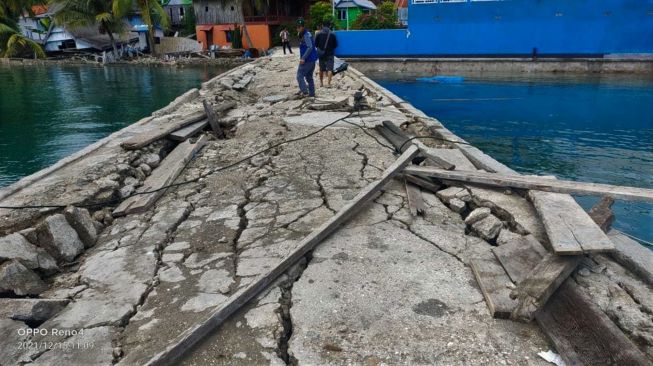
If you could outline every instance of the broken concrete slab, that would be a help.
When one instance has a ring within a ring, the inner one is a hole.
[[[31,244],[25,237],[18,233],[14,233],[4,237],[0,238],[0,262],[14,259],[19,260],[28,268],[41,270],[45,273],[50,274],[56,272],[58,268],[55,260],[44,250]]]
[[[477,222],[485,218],[491,214],[491,212],[489,208],[481,207],[483,208],[478,208],[472,211],[464,220],[467,225],[472,225]]]
[[[37,295],[47,290],[47,286],[36,273],[26,267],[17,260],[12,260],[0,264],[0,293],[12,293],[19,296],[30,295]]]
[[[84,249],[84,245],[80,239],[76,231],[70,226],[65,218],[63,214],[55,214],[46,218],[44,222],[37,226],[38,239],[39,245],[47,250],[51,254],[57,258],[70,262],[74,260]]]
[[[97,239],[97,231],[88,210],[72,206],[67,208],[64,212],[65,217],[70,225],[77,233],[86,248],[88,248],[94,245]]]
[[[26,350],[20,347],[21,343],[28,341],[29,337],[26,333],[26,330],[30,328],[22,322],[0,317],[0,334],[3,334],[0,338],[0,361],[4,365],[18,365],[32,362]]]
[[[495,239],[499,234],[503,226],[503,222],[493,215],[489,215],[484,218],[478,221],[471,226],[473,232],[477,234],[485,240],[491,241]]]
[[[460,193],[464,191],[465,191],[465,189],[460,187],[449,187],[447,188],[436,192],[436,196],[442,200],[443,202],[448,203],[453,199]]]
[[[612,257],[616,259],[621,264],[628,267],[631,271],[639,276],[650,285],[653,285],[653,253],[642,245],[617,230],[612,229],[608,234],[608,236],[615,246],[615,251],[611,253]]]
[[[114,348],[112,344],[112,339],[117,331],[114,327],[96,327],[96,328],[77,330],[77,334],[60,342],[60,347],[54,348],[40,355],[31,365],[40,366],[57,366],[80,365],[109,365],[113,364],[114,356]]]
[[[69,300],[59,299],[0,299],[0,318],[8,318],[25,322],[34,326],[44,322],[62,310],[69,302]]]

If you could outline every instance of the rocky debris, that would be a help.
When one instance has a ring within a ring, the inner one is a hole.
[[[14,259],[18,260],[28,268],[40,270],[44,273],[49,274],[56,272],[58,268],[55,260],[43,249],[35,246],[28,241],[21,234],[16,233],[0,238],[0,262]]]
[[[76,258],[84,249],[84,245],[80,239],[76,231],[70,226],[65,218],[63,214],[57,214],[47,217],[42,224],[37,226],[38,240],[40,246],[44,248],[55,257],[70,262]]]
[[[535,209],[529,201],[517,194],[506,194],[503,190],[495,189],[482,188],[470,185],[469,190],[471,194],[473,203],[479,207],[486,207],[490,208],[493,214],[505,221],[507,225],[513,231],[522,235],[533,234],[540,242],[545,243],[547,242],[544,228]]]
[[[455,212],[460,214],[463,213],[466,208],[466,203],[462,200],[458,198],[453,198],[449,200],[449,207]]]
[[[338,110],[349,107],[349,97],[345,96],[347,97],[342,97],[334,99],[316,99],[308,105],[308,109],[319,111],[334,110]]]
[[[47,290],[47,286],[40,278],[37,274],[16,260],[12,260],[0,264],[0,293],[13,293],[18,296],[31,295],[37,295]]]
[[[29,299],[0,299],[0,318],[10,318],[14,320],[22,321],[34,327],[44,322],[62,310],[69,302],[69,300],[59,299]]]
[[[160,165],[161,159],[159,155],[154,153],[150,153],[145,155],[140,159],[144,162],[143,163],[148,165],[151,169],[154,169]]]
[[[289,98],[288,97],[287,95],[269,95],[271,96],[266,96],[262,98],[263,101],[272,104],[285,101]]]
[[[477,222],[485,218],[491,214],[491,212],[489,208],[478,208],[474,210],[473,210],[464,220],[467,225],[472,225]]]
[[[94,223],[87,209],[70,206],[63,212],[68,222],[77,233],[86,248],[92,247],[95,243],[97,239],[97,231]]]
[[[37,245],[38,243],[38,239],[37,232],[35,228],[26,228],[28,229],[21,230],[19,233],[24,237],[32,244]]]
[[[436,192],[436,196],[442,200],[444,202],[448,204],[452,199],[456,198],[458,194],[463,194],[463,192],[466,192],[466,189],[459,187],[449,187],[447,188]]]
[[[471,225],[472,231],[479,235],[482,239],[490,241],[494,240],[499,234],[503,226],[502,221],[493,215],[489,215],[484,218],[478,221]]]

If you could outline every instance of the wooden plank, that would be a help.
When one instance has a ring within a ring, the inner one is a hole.
[[[610,197],[603,197],[598,203],[591,208],[588,214],[596,224],[600,227],[603,232],[608,232],[613,222],[615,217],[614,212],[610,209],[614,202],[614,199]]]
[[[172,133],[168,136],[171,140],[180,141],[184,141],[202,131],[208,124],[208,120],[203,120],[187,126]]]
[[[419,215],[422,216],[426,211],[425,205],[423,200],[421,191],[419,187],[411,183],[405,178],[405,186],[407,194],[409,209],[412,215],[415,216]]]
[[[225,136],[224,132],[221,127],[215,112],[210,104],[205,100],[203,100],[203,105],[207,118],[207,120],[216,137],[223,139]]]
[[[437,184],[433,182],[429,179],[406,174],[404,174],[404,178],[411,183],[434,193],[441,189],[441,185]]]
[[[182,172],[186,165],[194,156],[207,142],[206,135],[203,135],[196,143],[192,144],[188,140],[179,144],[162,162],[145,181],[143,185],[139,188],[137,192],[141,192],[154,191],[173,183],[177,176]],[[123,216],[128,214],[144,212],[148,209],[167,191],[163,189],[153,193],[132,196],[121,203],[113,212],[113,216]]]
[[[455,165],[443,158],[433,153],[431,148],[428,147],[418,140],[413,140],[409,143],[406,143],[411,136],[407,135],[403,130],[390,121],[383,121],[382,126],[376,126],[375,129],[397,149],[405,150],[407,146],[414,145],[418,146],[423,156],[435,165],[448,170],[455,169]]]
[[[506,244],[492,248],[494,255],[501,264],[512,281],[519,284],[528,274],[542,259],[547,253],[546,249],[531,235],[516,237]]]
[[[510,296],[517,300],[517,304],[510,317],[515,320],[524,321],[528,322],[532,320],[536,311],[543,307],[556,290],[569,276],[574,270],[578,264],[581,258],[580,256],[559,256],[548,252],[532,271],[519,283],[517,288],[513,290]]]
[[[511,175],[490,173],[478,171],[451,171],[428,167],[410,167],[407,173],[417,175],[470,183],[474,183],[497,187],[508,187],[559,193],[586,195],[608,196],[617,199],[632,201],[639,201],[653,203],[653,189],[635,187],[619,186],[595,183],[559,180],[535,176]]]
[[[411,163],[412,159],[419,151],[417,147],[411,146],[391,165],[383,173],[380,179],[367,186],[355,197],[333,216],[301,241],[293,251],[271,270],[259,277],[255,281],[238,291],[200,323],[181,334],[172,344],[149,360],[145,365],[173,365],[187,351],[194,345],[203,339],[207,334],[221,325],[226,319],[258,294],[277,278],[314,248],[340,226],[356,214],[370,200],[398,173],[407,165]]]
[[[651,364],[646,357],[603,312],[571,281],[566,281],[541,311],[536,314],[535,318],[540,327],[551,341],[567,365],[607,366],[618,365],[642,366]]]
[[[175,121],[171,121],[168,123],[136,135],[121,144],[124,149],[131,150],[139,149],[150,144],[151,143],[165,137],[171,133],[179,129],[207,118],[205,112],[201,111],[190,115],[190,116]]]
[[[543,223],[552,248],[555,253],[563,255],[569,254],[592,253],[610,251],[614,250],[614,245],[600,228],[583,210],[571,196],[539,191],[530,191],[528,195],[537,211]]]
[[[480,258],[471,259],[469,265],[477,282],[485,300],[491,315],[496,318],[509,318],[513,310],[517,303],[510,296],[512,282],[499,262],[494,258],[491,257],[487,259],[478,259]]]

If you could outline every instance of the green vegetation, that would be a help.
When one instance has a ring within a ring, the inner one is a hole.
[[[336,20],[333,15],[333,11],[332,6],[329,2],[318,2],[310,6],[309,10],[309,14],[310,20],[308,23],[308,29],[312,30],[321,29],[324,21],[329,21],[333,24],[335,24]],[[292,29],[288,29],[291,33],[292,33]]]
[[[399,27],[398,22],[397,9],[391,1],[385,1],[378,6],[376,11],[368,14],[363,14],[356,19],[351,26],[352,29],[366,30],[381,29],[394,29]]]
[[[184,7],[184,13],[185,15],[183,21],[183,30],[182,30],[184,35],[190,35],[196,33],[196,19],[194,11],[194,7],[192,5]]]
[[[2,0],[0,3],[0,57],[11,57],[24,56],[45,57],[45,53],[39,44],[27,38],[21,34],[18,24],[18,20],[21,14],[26,13],[31,13],[31,6],[39,4],[36,0]]]

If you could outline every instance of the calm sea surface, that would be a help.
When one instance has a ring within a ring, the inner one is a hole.
[[[422,82],[414,80],[398,81],[379,80],[382,85],[428,114],[440,120],[446,127],[503,163],[522,173],[541,174],[552,174],[564,179],[653,188],[653,78],[635,77],[536,77],[465,77],[462,82],[453,78],[440,83]],[[616,228],[649,241],[653,241],[653,205],[618,201],[612,206],[616,214]],[[577,197],[580,204],[587,209],[597,202],[595,198]]]
[[[214,67],[174,68],[170,67],[124,66],[98,67],[94,66],[0,66],[0,187],[5,186],[23,177],[46,167],[63,158],[159,109],[190,88],[197,87],[203,82],[224,71]]]

